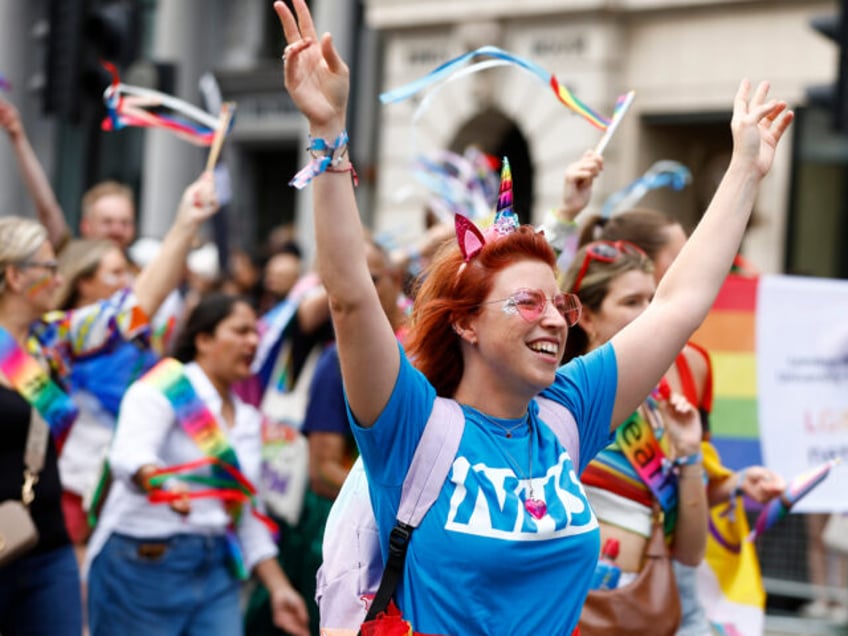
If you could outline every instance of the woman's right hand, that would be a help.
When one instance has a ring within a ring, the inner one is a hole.
[[[345,120],[349,89],[349,70],[333,46],[330,34],[325,32],[319,39],[309,10],[304,0],[293,0],[297,20],[283,1],[278,0],[273,4],[282,25],[287,45],[283,54],[285,86],[296,105],[309,121],[312,135],[331,140],[345,128]]]

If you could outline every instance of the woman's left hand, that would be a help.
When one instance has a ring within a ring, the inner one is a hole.
[[[733,156],[731,164],[735,161],[752,162],[761,178],[771,169],[777,145],[794,117],[793,111],[787,110],[787,102],[767,98],[770,86],[768,82],[760,82],[752,97],[750,80],[743,79],[735,97],[731,128],[733,139]]]
[[[668,400],[661,400],[659,404],[662,412],[666,431],[669,436],[670,446],[675,458],[696,454],[700,449],[702,434],[701,420],[699,412],[682,394],[672,393]]]
[[[270,599],[273,621],[276,627],[293,636],[310,636],[308,613],[304,600],[291,586],[277,588],[271,592]]]

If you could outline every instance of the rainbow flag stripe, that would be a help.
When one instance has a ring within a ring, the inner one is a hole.
[[[691,340],[709,350],[713,368],[713,409],[710,416],[711,440],[702,444],[705,470],[711,479],[727,478],[733,470],[762,463],[757,418],[756,362],[755,355],[755,322],[758,279],[730,274],[726,280],[709,314]],[[742,498],[711,508],[705,558],[698,570],[700,598],[710,621],[716,633],[730,635],[747,634],[761,634],[763,630],[765,597],[756,549],[747,539],[749,529]]]
[[[603,131],[610,125],[611,120],[602,116],[576,97],[567,87],[559,83],[555,75],[550,75],[550,85],[558,100],[567,107],[587,120],[590,124]],[[617,98],[616,107],[619,107],[623,96]]]
[[[78,411],[72,400],[50,377],[34,358],[26,352],[6,330],[0,327],[0,369],[19,393],[43,418],[48,424],[58,453],[61,448],[77,415]]]
[[[703,323],[691,339],[708,350],[712,359],[715,382],[713,410],[710,417],[711,439],[726,466],[736,469],[762,462],[759,438],[757,404],[755,343],[755,324],[757,289],[759,279],[730,275],[721,289],[712,309]]]

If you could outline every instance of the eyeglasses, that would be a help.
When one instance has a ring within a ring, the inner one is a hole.
[[[579,292],[581,284],[587,272],[591,262],[593,260],[605,263],[612,263],[616,261],[625,254],[642,258],[648,257],[643,250],[636,245],[628,241],[619,240],[617,241],[597,241],[587,245],[584,258],[580,269],[572,287],[572,292],[575,293]]]
[[[526,322],[533,322],[539,319],[543,314],[548,302],[562,315],[569,327],[573,327],[578,321],[581,311],[581,304],[579,298],[573,293],[559,293],[549,299],[542,290],[522,288],[517,291],[507,298],[483,302],[481,305],[497,303],[503,303],[503,312],[510,314],[519,314]]]
[[[58,261],[54,260],[42,261],[25,261],[15,264],[20,268],[43,268],[49,270],[51,276],[55,277],[58,273],[59,266]]]

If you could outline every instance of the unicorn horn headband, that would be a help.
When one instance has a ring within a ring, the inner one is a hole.
[[[520,225],[518,217],[513,208],[512,175],[508,160],[505,156],[502,163],[500,187],[494,221],[484,234],[471,220],[459,213],[455,214],[455,224],[457,239],[464,260],[466,264],[479,253],[485,245],[515,231]]]

